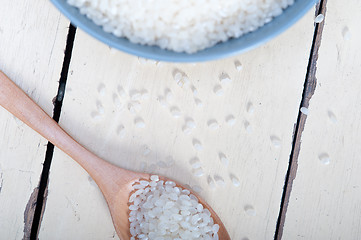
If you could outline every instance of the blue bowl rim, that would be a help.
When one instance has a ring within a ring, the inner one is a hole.
[[[70,20],[72,24],[81,29],[98,40],[111,47],[135,56],[161,61],[172,62],[195,62],[210,61],[228,57],[243,53],[259,46],[271,40],[288,29],[300,19],[316,4],[318,0],[296,0],[294,4],[286,9],[281,15],[276,17],[269,23],[252,32],[245,34],[238,38],[231,39],[225,42],[219,43],[212,47],[197,52],[193,54],[181,53],[162,49],[156,46],[148,46],[135,44],[124,38],[118,38],[111,34],[103,31],[102,28],[80,13],[78,9],[67,4],[66,0],[50,0],[59,11]],[[294,10],[290,12],[291,8],[302,7],[297,11]],[[235,43],[233,47],[228,47],[229,42]],[[78,12],[72,15],[72,11]]]

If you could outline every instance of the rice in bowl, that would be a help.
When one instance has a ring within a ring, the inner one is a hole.
[[[68,4],[79,8],[80,12],[93,20],[94,23],[103,27],[104,31],[111,33],[118,37],[124,37],[137,44],[148,45],[155,45],[161,48],[178,52],[194,53],[214,45],[219,42],[227,41],[230,38],[237,38],[247,33],[255,30],[269,22],[275,17],[281,14],[283,10],[294,3],[295,0],[182,0],[67,0]]]

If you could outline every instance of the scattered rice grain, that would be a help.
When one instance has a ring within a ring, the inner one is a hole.
[[[133,101],[138,101],[140,100],[142,95],[139,91],[135,90],[131,91],[130,95],[130,99]]]
[[[160,96],[158,99],[162,107],[167,107],[168,105],[165,99],[166,98],[164,98]]]
[[[100,83],[102,84],[99,84],[98,89],[97,89],[100,96],[104,96],[106,91],[104,83]]]
[[[234,63],[235,67],[237,70],[237,71],[241,71],[243,67],[239,60],[236,60]]]
[[[203,105],[202,101],[200,99],[196,98],[195,101],[196,106],[198,107],[202,107]]]
[[[253,114],[254,110],[254,107],[252,103],[250,102],[248,102],[247,107],[247,113],[252,114]]]
[[[323,153],[319,155],[319,159],[322,164],[326,165],[330,164],[330,158],[328,154],[327,153]]]
[[[199,140],[195,139],[193,140],[193,144],[194,148],[198,151],[200,151],[204,148],[203,147]]]
[[[319,14],[319,15],[315,17],[314,22],[317,23],[321,23],[324,19],[324,15],[323,14]]]
[[[227,157],[226,157],[224,153],[219,153],[219,158],[222,164],[227,167],[229,163],[229,161]]]
[[[214,175],[214,180],[217,184],[221,186],[225,186],[225,182],[223,178],[222,177],[218,175]]]
[[[252,133],[253,130],[252,127],[248,121],[245,121],[244,126],[248,134],[249,132],[249,134]]]
[[[196,128],[196,125],[194,121],[195,120],[189,119],[186,121],[186,126],[190,128]]]
[[[215,130],[219,129],[220,126],[219,125],[217,121],[213,119],[208,121],[208,126],[211,130]]]
[[[281,140],[276,136],[272,135],[271,137],[270,135],[270,139],[272,143],[274,146],[274,147],[278,147],[277,148],[281,146]]]
[[[141,106],[140,102],[136,101],[133,101],[128,104],[128,109],[132,114],[136,114],[137,113],[141,110]]]
[[[233,184],[233,185],[237,187],[240,186],[240,182],[238,178],[232,174],[231,173],[230,177]]]
[[[216,85],[213,90],[216,95],[219,96],[223,96],[224,95],[224,91],[220,85]]]
[[[346,26],[345,26],[342,31],[342,35],[345,41],[346,40],[350,40],[351,36],[351,34],[348,27]]]
[[[149,94],[147,90],[143,90],[141,93],[141,100],[145,100],[149,99]]]
[[[228,84],[232,82],[231,78],[230,77],[227,73],[222,73],[219,78],[220,82],[223,84]]]
[[[247,214],[250,216],[255,216],[256,214],[256,212],[254,208],[252,208],[254,207],[250,205],[246,205],[244,208],[244,210],[246,213]]]
[[[236,120],[234,116],[232,115],[230,115],[226,117],[226,122],[229,126],[233,126],[235,124]]]
[[[173,98],[173,96],[172,92],[168,89],[166,92],[166,98],[167,102],[172,102]]]
[[[337,119],[334,113],[330,111],[328,111],[328,116],[331,122],[333,123],[337,123]]]
[[[305,114],[303,115],[308,115],[309,113],[309,109],[305,107],[301,107],[300,109],[301,113]]]
[[[199,168],[194,171],[194,176],[199,177],[203,176],[204,174],[204,172],[202,168]]]
[[[199,96],[198,95],[198,91],[195,87],[195,86],[192,85],[191,88],[194,98],[195,97]]]
[[[122,138],[124,137],[126,132],[125,131],[125,127],[123,125],[119,125],[117,128],[116,132],[119,137]]]
[[[118,93],[121,98],[126,98],[127,95],[126,94],[125,90],[120,86],[118,86],[117,89]]]
[[[171,113],[174,118],[178,118],[181,117],[181,113],[178,107],[172,107],[170,110]]]
[[[146,125],[145,124],[144,120],[140,118],[136,118],[134,121],[136,127],[139,128],[145,128]]]

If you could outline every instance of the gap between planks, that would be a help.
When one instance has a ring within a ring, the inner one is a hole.
[[[32,193],[29,200],[24,213],[24,239],[29,239],[34,240],[38,239],[38,233],[40,228],[41,222],[45,207],[48,190],[48,184],[49,172],[53,155],[54,149],[54,145],[48,141],[45,157],[43,165],[43,169],[41,175],[39,185]],[[70,23],[67,37],[62,68],[60,76],[58,91],[56,96],[53,100],[54,107],[53,112],[53,118],[57,123],[60,117],[63,100],[65,92],[65,88],[69,69],[70,63],[76,31],[76,27],[75,27]]]
[[[297,173],[298,165],[298,159],[300,150],[302,133],[304,129],[307,116],[299,111],[297,119],[294,130],[291,152],[287,172],[285,178],[285,182],[281,201],[279,215],[277,221],[276,229],[274,239],[278,240],[282,239],[283,229],[286,217],[287,210],[293,183]],[[321,43],[323,30],[325,19],[320,23],[315,23],[315,27],[311,49],[307,69],[302,97],[299,110],[302,107],[308,108],[310,100],[315,92],[317,82],[316,75],[317,67],[318,53]],[[327,0],[320,0],[316,7],[315,17],[322,13],[325,17],[326,11]]]

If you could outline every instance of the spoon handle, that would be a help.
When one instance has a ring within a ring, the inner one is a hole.
[[[116,167],[111,164],[98,157],[83,147],[71,137],[51,118],[22,90],[1,71],[0,72],[0,105],[37,132],[45,138],[67,154],[76,161],[88,172],[98,185],[100,187],[107,184],[107,175]]]

